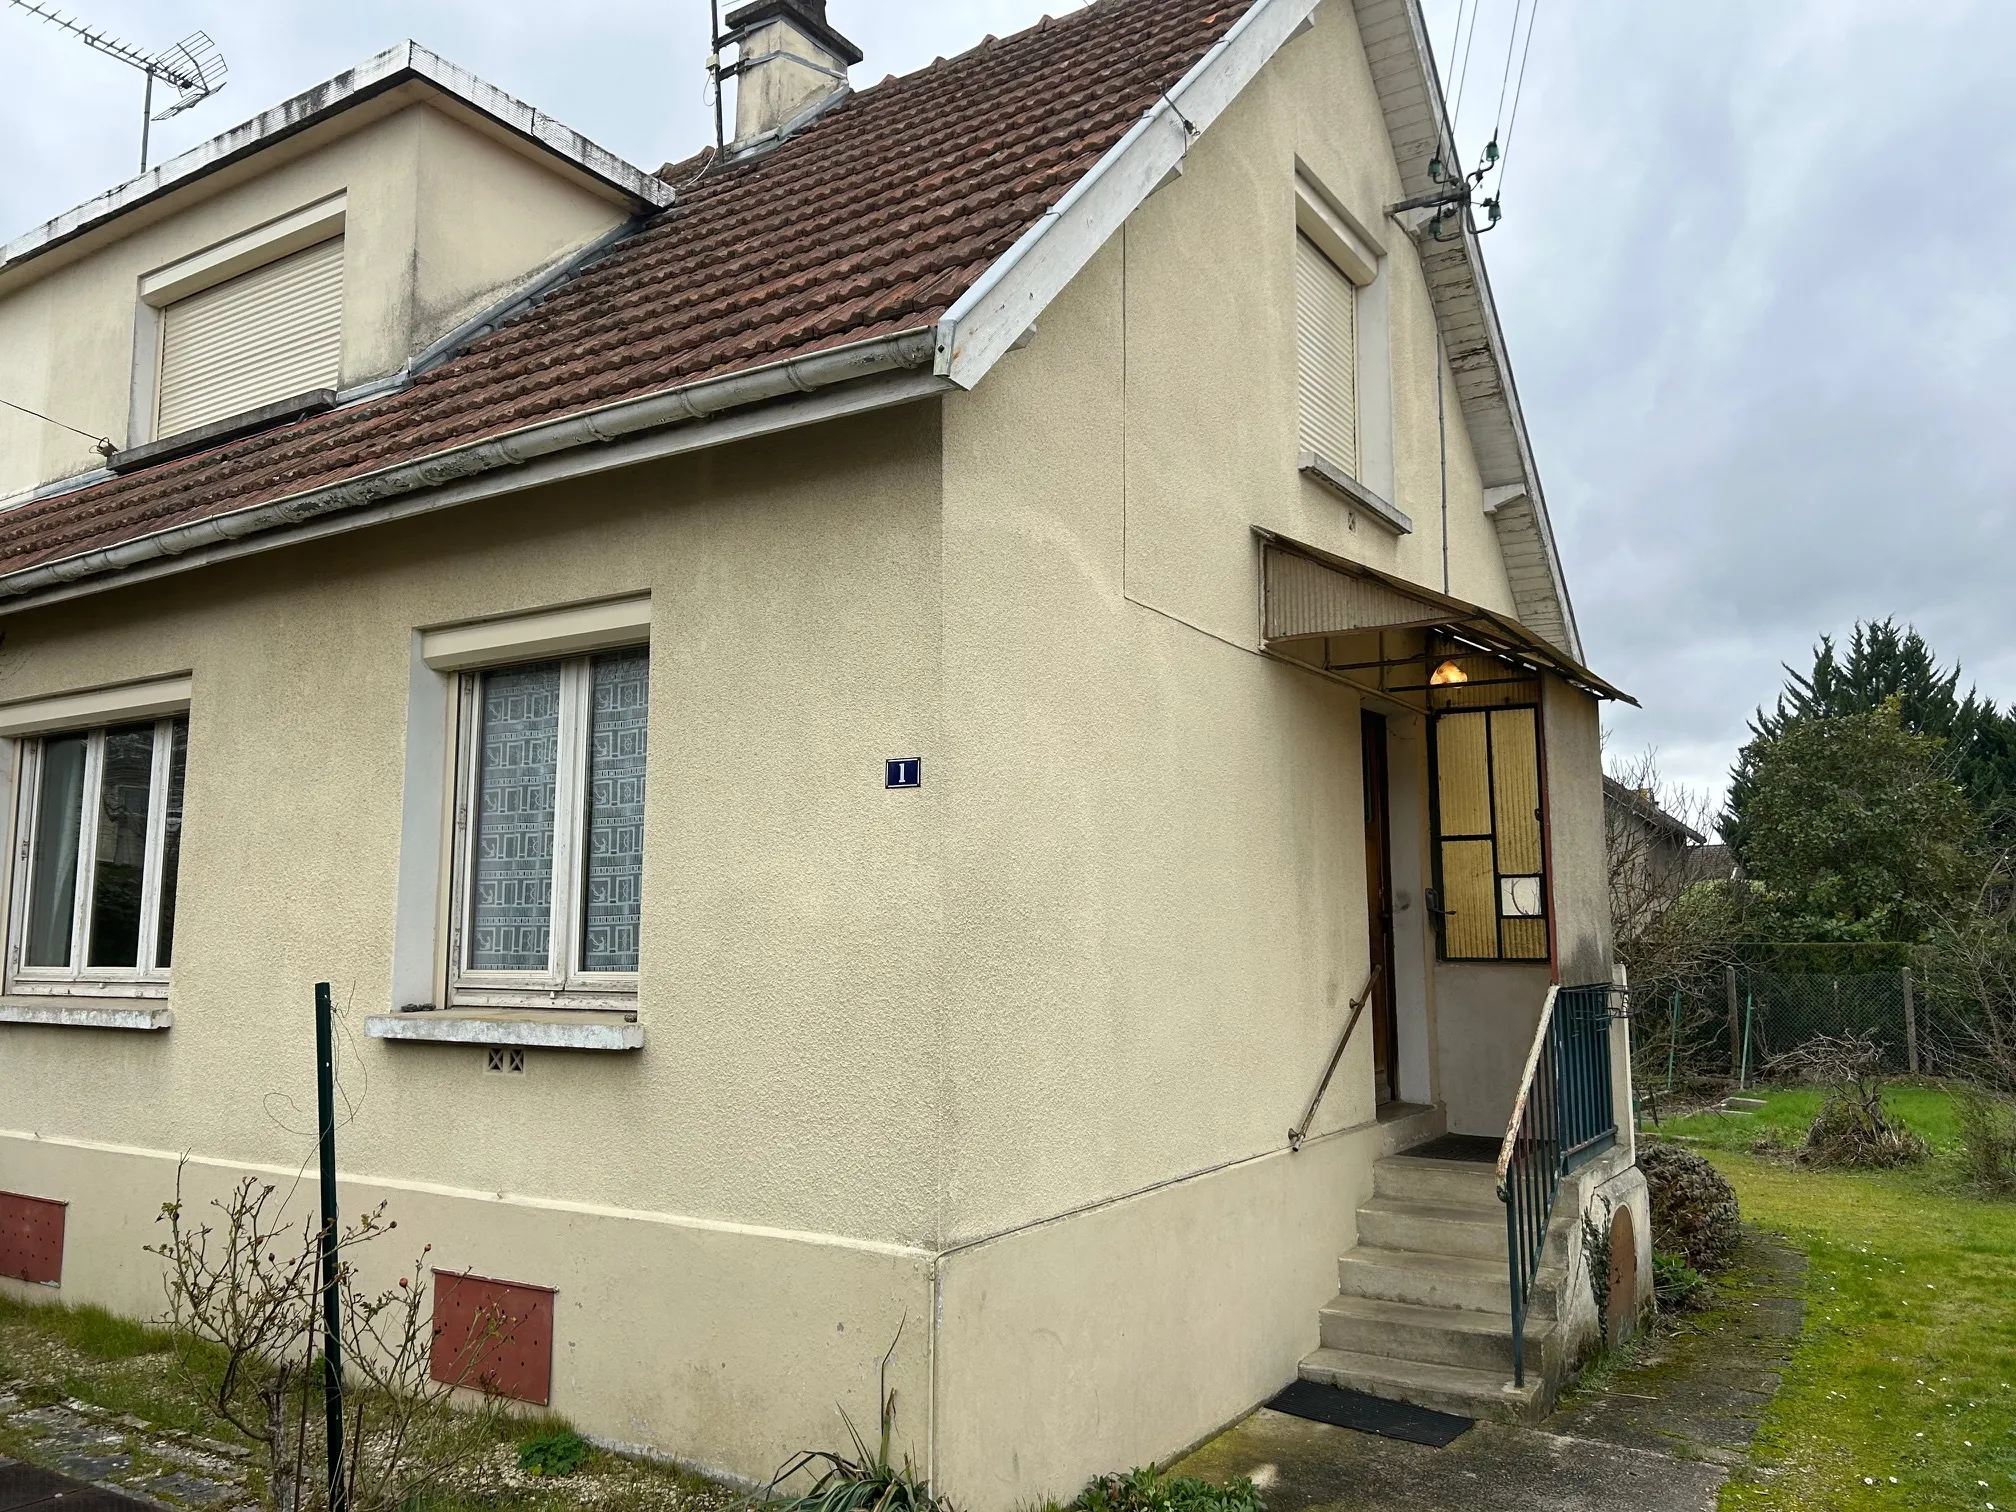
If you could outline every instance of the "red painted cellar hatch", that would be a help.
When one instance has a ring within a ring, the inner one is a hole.
[[[434,1330],[431,1359],[431,1377],[438,1382],[488,1391],[505,1398],[540,1405],[550,1405],[554,1325],[554,1289],[438,1270],[434,1271]]]
[[[0,1275],[51,1287],[61,1283],[67,1203],[0,1191]]]

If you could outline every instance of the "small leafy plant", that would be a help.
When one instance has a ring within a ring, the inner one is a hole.
[[[1704,1276],[1690,1265],[1684,1255],[1655,1250],[1653,1264],[1655,1298],[1661,1311],[1687,1311],[1704,1306],[1712,1293],[1712,1286]]]
[[[886,1372],[903,1332],[901,1325],[878,1369],[879,1440],[871,1451],[844,1409],[840,1412],[853,1446],[853,1453],[804,1450],[779,1468],[762,1498],[772,1512],[953,1512],[950,1503],[932,1492],[928,1480],[918,1475],[907,1454],[899,1468],[890,1458],[896,1413],[896,1392],[887,1387]],[[809,1488],[799,1495],[778,1499],[778,1487],[802,1473],[814,1477]]]
[[[572,1476],[585,1464],[591,1453],[589,1444],[571,1429],[559,1428],[538,1433],[528,1438],[519,1446],[518,1463],[521,1470],[534,1477],[561,1478]]]
[[[1070,1505],[1070,1512],[1265,1512],[1265,1504],[1254,1482],[1243,1477],[1223,1486],[1192,1477],[1174,1477],[1147,1466],[1122,1474],[1109,1474],[1093,1480]]]

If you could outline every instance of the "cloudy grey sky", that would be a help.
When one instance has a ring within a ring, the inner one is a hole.
[[[1537,29],[1508,167],[1505,222],[1485,245],[1591,661],[1646,704],[1614,721],[1620,747],[1659,746],[1668,775],[1718,787],[1751,712],[1818,636],[1885,613],[1913,621],[1994,698],[2016,699],[2016,619],[2009,584],[2016,543],[2016,371],[2004,358],[2016,333],[2009,247],[2016,238],[2016,7],[2002,0],[1698,0],[1683,6],[1608,0],[1538,0]],[[710,135],[700,72],[706,28],[703,0],[618,0],[558,9],[543,0],[262,0],[77,0],[91,20],[150,49],[201,27],[223,45],[233,70],[223,97],[158,129],[162,149],[179,150],[409,35],[644,165],[687,155]],[[0,9],[0,240],[32,226],[132,173],[140,80],[19,12]],[[868,51],[861,84],[1071,7],[1070,0],[830,0],[832,19]],[[1480,0],[1458,137],[1474,154],[1496,115],[1507,30],[1519,0]],[[1427,0],[1437,44],[1446,50],[1459,0]]]

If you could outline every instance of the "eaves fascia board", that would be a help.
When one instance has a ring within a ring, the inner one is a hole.
[[[409,39],[384,52],[0,246],[0,276],[112,220],[302,132],[354,106],[415,79],[430,85],[525,141],[533,143],[628,198],[638,208],[662,209],[675,202],[674,188],[575,131]]]
[[[1562,648],[1578,661],[1584,659],[1578,627],[1520,401],[1506,343],[1476,233],[1467,223],[1463,232],[1475,278],[1480,311],[1486,327],[1487,339],[1498,362],[1503,394],[1524,471],[1524,480],[1559,604],[1567,644]]]
[[[1446,143],[1453,154],[1455,139],[1420,0],[1352,0],[1361,31],[1375,60],[1375,76],[1389,61],[1407,69],[1406,86],[1392,97],[1382,85],[1379,91],[1405,194],[1418,194],[1436,187],[1428,176],[1429,159]],[[1476,292],[1474,316],[1481,325],[1502,398],[1503,420],[1512,430],[1522,475],[1519,479],[1486,478],[1487,485],[1518,483],[1531,502],[1566,642],[1562,648],[1579,663],[1584,657],[1574,611],[1512,372],[1509,355],[1476,233],[1465,220],[1460,246]],[[1435,301],[1437,321],[1445,331],[1455,323],[1439,298]]]
[[[931,371],[936,332],[926,327],[809,354],[554,420],[390,466],[361,476],[0,575],[0,614],[14,613],[273,549],[516,492],[930,397],[953,386]]]
[[[1306,27],[1320,0],[1256,0],[1248,11],[1061,199],[979,278],[943,317],[938,328],[937,372],[964,389],[974,388],[1140,205],[1180,166],[1193,137],[1208,129],[1283,45]]]

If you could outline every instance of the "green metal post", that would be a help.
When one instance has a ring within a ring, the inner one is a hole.
[[[1669,1057],[1666,1090],[1670,1095],[1674,1088],[1677,1053],[1677,1039],[1681,1013],[1682,997],[1680,989],[1676,988],[1673,997],[1673,1005],[1669,1038]]]
[[[1750,1062],[1750,1050],[1752,1017],[1754,1006],[1754,994],[1746,992],[1743,1018],[1742,1035],[1741,1071],[1739,1077],[1739,1090],[1747,1090],[1747,1075]]]
[[[343,1449],[344,1414],[341,1357],[341,1324],[339,1224],[336,1172],[333,1048],[333,1008],[330,984],[322,983],[315,988],[321,1211],[321,1280],[323,1296],[323,1346],[328,1512],[348,1512]]]

